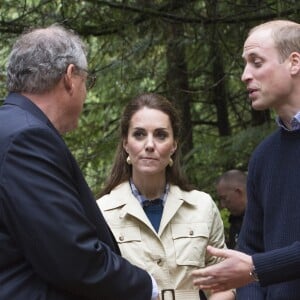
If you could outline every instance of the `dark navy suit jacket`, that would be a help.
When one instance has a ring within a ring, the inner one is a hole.
[[[147,300],[151,298],[152,285],[150,276],[144,271],[130,264],[119,256],[120,252],[114,239],[76,162],[59,134],[41,110],[25,97],[11,92],[0,109],[0,300],[68,300],[83,299],[116,300],[120,299],[133,300]]]

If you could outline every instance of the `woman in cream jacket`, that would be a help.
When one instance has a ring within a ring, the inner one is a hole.
[[[160,292],[160,299],[193,300],[205,299],[203,293],[194,288],[190,274],[193,270],[217,263],[216,259],[206,254],[206,245],[212,245],[219,248],[225,248],[223,226],[219,212],[214,202],[208,194],[194,189],[188,184],[181,172],[178,147],[180,122],[177,111],[167,99],[157,94],[144,94],[135,98],[126,106],[121,121],[121,137],[110,176],[97,202],[119,245],[122,255],[134,264],[148,271],[156,279]],[[206,291],[206,295],[212,300],[231,300],[235,298],[233,291],[211,294]],[[149,214],[146,208],[153,205],[155,199],[160,199],[160,204]],[[142,207],[146,199],[147,207]],[[156,219],[152,221],[153,213]]]

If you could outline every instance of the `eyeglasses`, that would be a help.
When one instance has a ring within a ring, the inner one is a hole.
[[[75,67],[80,71],[86,72],[87,73],[86,82],[85,81],[86,85],[86,89],[89,90],[93,88],[96,82],[96,77],[95,75],[91,73],[87,70],[83,68],[81,68],[77,66]]]

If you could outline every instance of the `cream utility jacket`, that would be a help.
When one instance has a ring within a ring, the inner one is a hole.
[[[158,233],[154,230],[141,205],[132,193],[129,182],[123,182],[108,194],[97,200],[97,202],[119,245],[123,257],[127,258],[130,262],[148,271],[156,280],[160,291],[167,289],[173,289],[177,300],[199,300],[199,293],[194,288],[189,272],[208,265],[216,263],[216,259],[206,255],[206,245],[212,245],[219,248],[225,248],[223,224],[218,209],[210,196],[203,192],[195,190],[188,192],[183,191],[177,186],[171,185],[164,208],[163,214]],[[165,299],[172,299],[170,292],[166,292]]]

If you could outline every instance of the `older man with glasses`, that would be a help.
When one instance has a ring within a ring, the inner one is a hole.
[[[76,128],[87,92],[95,84],[95,77],[91,76],[87,70],[86,50],[80,38],[72,32],[56,24],[51,27],[36,29],[20,36],[14,44],[8,61],[7,74],[7,86],[9,93],[0,109],[0,300],[66,300],[103,299],[108,300],[125,299],[136,300],[157,298],[156,283],[148,273],[132,265],[120,256],[119,249],[74,158],[60,135]]]

